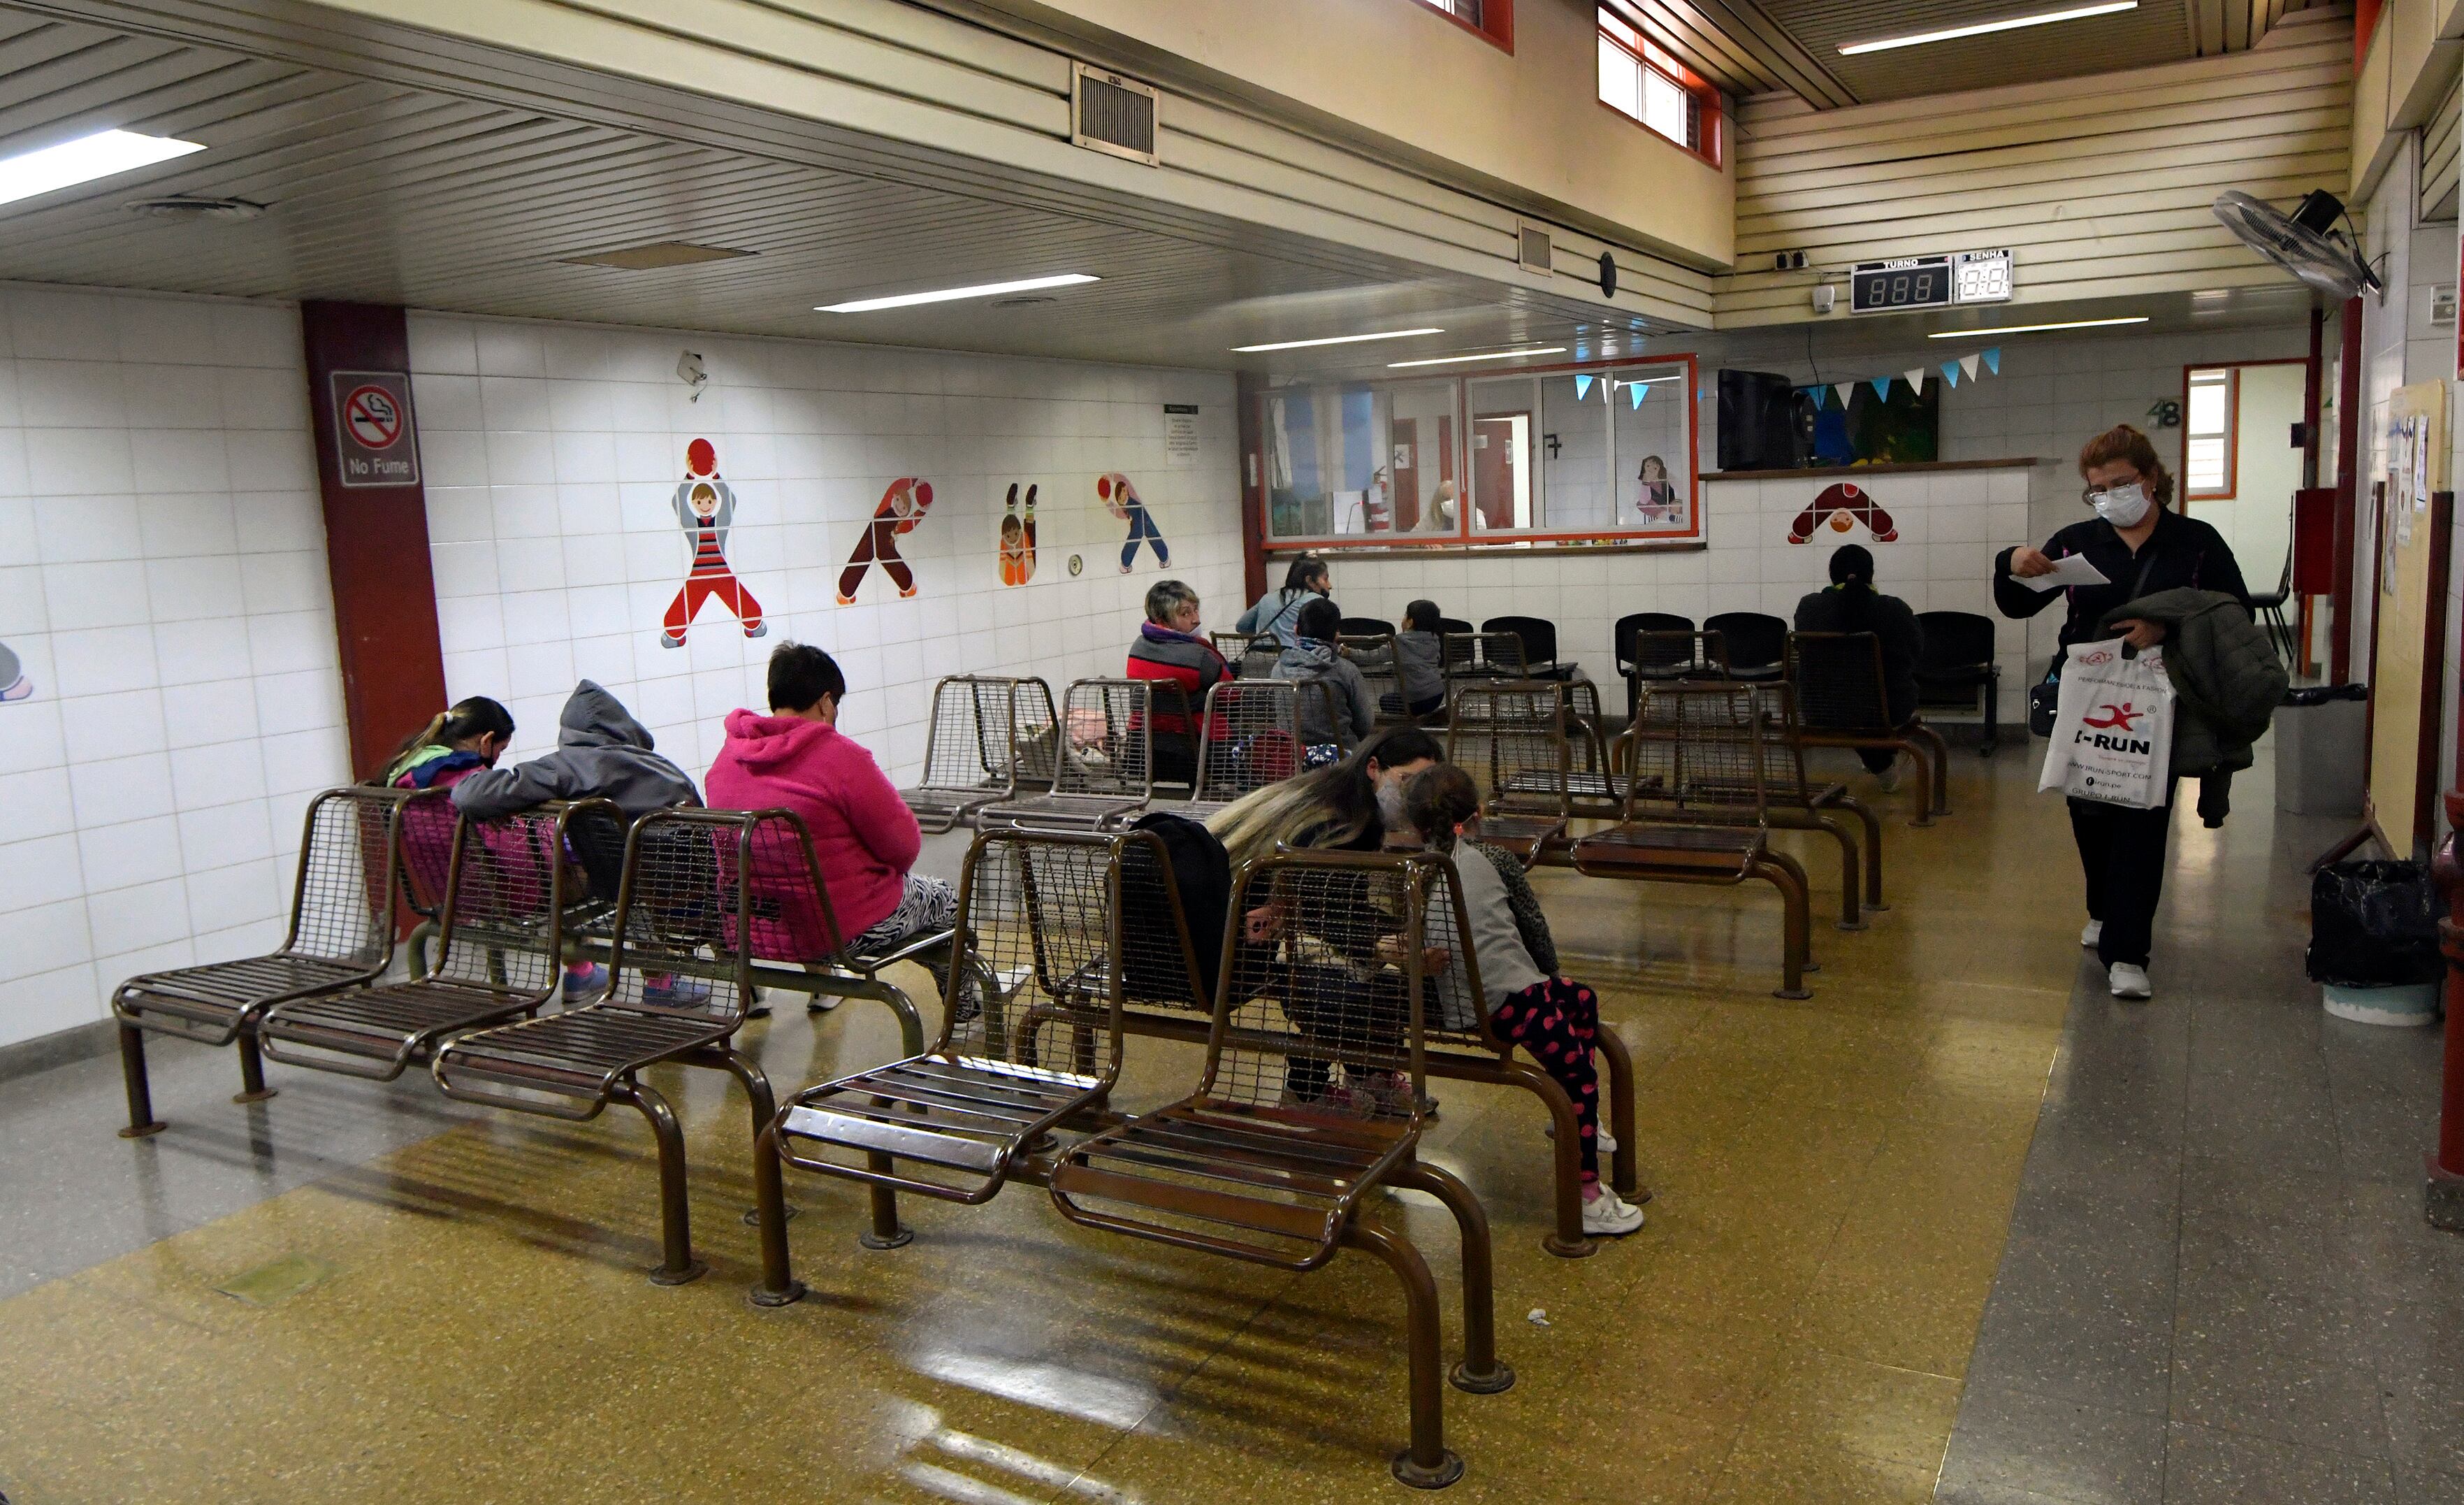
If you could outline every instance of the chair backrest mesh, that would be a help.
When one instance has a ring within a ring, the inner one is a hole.
[[[1630,644],[1629,672],[1643,672],[1646,676],[1672,677],[1688,673],[1701,673],[1711,677],[1727,677],[1728,665],[1724,633],[1716,631],[1637,631]]]
[[[1199,775],[1195,797],[1200,803],[1223,803],[1287,778],[1299,771],[1302,749],[1297,723],[1298,693],[1304,689],[1324,695],[1324,686],[1279,680],[1220,682],[1208,691],[1206,719],[1208,735],[1201,747]]]
[[[1724,636],[1727,662],[1731,667],[1758,669],[1782,663],[1790,625],[1780,617],[1759,612],[1729,612],[1707,617],[1703,624],[1705,631],[1718,631]]]
[[[1423,1080],[1423,1029],[1443,1003],[1437,984],[1447,963],[1465,954],[1448,904],[1441,921],[1430,894],[1442,860],[1424,855],[1279,852],[1244,865],[1235,875],[1202,1093],[1216,1102],[1286,1118],[1419,1121]]]
[[[1888,736],[1892,730],[1879,637],[1872,633],[1791,632],[1788,638],[1788,679],[1795,685],[1801,724],[1807,728],[1860,735]]]
[[[1805,770],[1793,685],[1784,681],[1757,683],[1750,687],[1763,733],[1765,784],[1771,798],[1797,805],[1810,798],[1811,786]]]
[[[1700,824],[1762,824],[1767,812],[1765,743],[1752,690],[1739,683],[1706,682],[1646,685],[1627,743],[1633,759],[1625,807],[1629,820],[1662,820]]]
[[[1024,677],[1012,683],[1009,743],[1011,750],[1006,774],[1014,775],[1014,785],[1040,787],[1049,786],[1058,773],[1058,716],[1049,685],[1040,677]]]
[[[1403,711],[1396,642],[1392,633],[1346,633],[1337,639],[1338,652],[1357,667],[1373,700],[1382,714],[1400,715]]]
[[[760,826],[782,819],[753,812],[677,809],[650,813],[634,824],[627,843],[625,885],[615,918],[610,1006],[723,1021],[741,1021],[751,986],[749,927],[742,921],[753,902],[748,859]]]
[[[432,920],[441,918],[449,886],[452,852],[458,827],[457,816],[447,788],[432,788],[409,793],[405,799],[399,818],[401,863],[406,896],[416,914]]]
[[[400,793],[362,786],[320,792],[309,805],[297,871],[292,918],[283,950],[289,954],[373,968],[391,953],[399,810],[406,802]]]
[[[1060,768],[1052,792],[1067,795],[1113,795],[1129,798],[1149,798],[1153,788],[1151,744],[1152,684],[1148,681],[1114,678],[1090,678],[1073,682],[1065,694]]]
[[[1118,1069],[1120,988],[1116,985],[1119,852],[1131,836],[996,830],[980,833],[970,848],[961,875],[957,927],[971,955],[989,975],[996,992],[985,999],[974,967],[954,968],[948,981],[940,1051],[964,1056],[1109,1077]]]
[[[722,913],[720,938],[726,946],[746,948],[755,959],[792,963],[828,963],[841,959],[845,941],[802,818],[784,810],[751,812],[751,829],[742,844],[713,843],[719,868],[716,881],[723,891],[735,891],[740,883],[745,896],[741,910],[732,906]],[[738,862],[750,864],[739,879]]]
[[[451,884],[440,933],[440,949],[432,976],[443,981],[518,993],[544,993],[558,979],[561,932],[560,906],[565,898],[565,827],[576,807],[558,802],[485,821],[458,820],[451,861]]]
[[[929,727],[925,763],[918,788],[969,794],[1011,791],[1017,768],[1016,741],[1019,679],[1005,676],[946,676],[936,684]]]
[[[1482,787],[1485,812],[1564,816],[1570,812],[1569,770],[1573,766],[1564,687],[1559,682],[1524,680],[1463,684],[1453,694],[1447,735],[1447,760],[1467,771]]]

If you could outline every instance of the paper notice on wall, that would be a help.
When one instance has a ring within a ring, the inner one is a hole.
[[[1163,406],[1165,449],[1168,465],[1178,469],[1197,465],[1199,450],[1198,417],[1200,409],[1196,405],[1169,404]]]

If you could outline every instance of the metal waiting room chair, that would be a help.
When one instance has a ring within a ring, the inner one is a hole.
[[[1759,612],[1727,612],[1705,618],[1703,630],[1722,634],[1728,678],[1749,681],[1775,680],[1784,677],[1790,624],[1780,617]]]
[[[1915,616],[1923,635],[1923,650],[1916,672],[1920,708],[1981,709],[1983,735],[1979,755],[1991,758],[1998,744],[2000,667],[1995,663],[1996,627],[1992,619],[1977,613],[1943,610],[1919,613]]]
[[[1929,826],[1936,815],[1947,815],[1947,745],[1939,734],[1913,714],[1905,723],[1894,727],[1889,717],[1882,651],[1876,633],[1792,632],[1787,636],[1788,680],[1795,686],[1802,745],[1903,751],[1914,760],[1925,784],[1915,826]]]
[[[1565,678],[1571,676],[1576,666],[1571,663],[1561,664],[1558,659],[1558,634],[1553,623],[1542,618],[1523,615],[1507,615],[1485,619],[1480,627],[1484,635],[1509,631],[1521,641],[1525,675],[1531,678]]]

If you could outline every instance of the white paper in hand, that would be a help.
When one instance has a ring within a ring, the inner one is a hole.
[[[2050,573],[2030,577],[2013,576],[2028,587],[2041,592],[2068,587],[2082,587],[2108,583],[2108,578],[2080,554],[2071,554],[2053,561],[2054,568]]]

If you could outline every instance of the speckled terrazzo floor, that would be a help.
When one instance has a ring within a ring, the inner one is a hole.
[[[647,1131],[627,1117],[583,1124],[373,1105],[434,1100],[423,1078],[382,1093],[276,1067],[275,1101],[237,1109],[220,1058],[157,1091],[170,1132],[132,1145],[108,1139],[119,1104],[109,1077],[48,1112],[77,1117],[79,1153],[177,1169],[200,1143],[313,1156],[297,1126],[338,1141],[360,1117],[388,1110],[419,1131],[370,1159],[340,1154],[209,1220],[126,1218],[83,1265],[0,1302],[0,1487],[12,1502],[413,1500],[1327,1501],[1405,1496],[1384,1469],[1405,1428],[1398,1296],[1385,1269],[1356,1255],[1299,1278],[1070,1228],[1031,1187],[973,1210],[910,1201],[915,1244],[887,1254],[858,1249],[864,1199],[847,1185],[792,1180],[796,1264],[813,1297],[779,1313],[747,1306],[754,1258],[743,1104],[719,1074],[661,1074],[693,1133],[694,1233],[712,1274],[684,1289],[655,1288],[655,1170]],[[1521,1383],[1492,1398],[1447,1393],[1448,1440],[1469,1465],[1455,1500],[1919,1501],[1932,1494],[2075,982],[2078,883],[2057,805],[2033,795],[2034,764],[2010,751],[1992,762],[1955,756],[1954,817],[1915,830],[1903,794],[1887,824],[1890,910],[1859,935],[1829,928],[1837,863],[1795,836],[1816,882],[1814,1000],[1776,1001],[1777,905],[1764,892],[1620,886],[1551,872],[1540,879],[1570,971],[1596,983],[1638,1060],[1650,1226],[1586,1261],[1550,1258],[1539,1111],[1507,1091],[1447,1083],[1426,1151],[1478,1189],[1496,1226],[1501,1348]],[[755,1027],[752,1039],[781,1090],[895,1051],[887,1012],[856,1005]],[[216,1288],[287,1254],[323,1260],[332,1274],[271,1305],[249,1305]],[[1196,1052],[1133,1041],[1128,1107],[1164,1099],[1191,1079]],[[1420,1240],[1452,1300],[1452,1223],[1428,1199],[1406,1193],[1382,1209]],[[63,1221],[120,1182],[11,1175]]]

